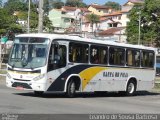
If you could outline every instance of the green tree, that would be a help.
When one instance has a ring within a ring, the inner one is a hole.
[[[8,11],[6,9],[0,8],[0,27],[1,25],[0,30],[0,34],[7,32],[7,31],[9,28],[11,24],[15,23],[15,17],[10,15]]]
[[[44,18],[43,25],[44,25],[44,29],[46,32],[50,32],[48,31],[52,30],[52,23],[46,15]]]
[[[129,17],[130,21],[127,25],[127,30],[126,28],[127,36],[127,41],[130,43],[134,44],[138,44],[138,40],[139,30],[139,22],[138,18],[139,20],[138,15],[139,10],[137,10],[141,7],[139,6],[134,6],[130,12]]]
[[[35,32],[38,26],[38,14],[35,12],[31,12],[30,15],[30,23],[31,33],[32,31]]]
[[[142,16],[142,20],[145,19],[143,22],[144,26],[143,28],[145,35],[144,40],[148,42],[156,43],[156,47],[157,45],[159,48],[160,44],[160,31],[159,33],[160,27],[160,8],[159,3],[160,5],[160,0],[156,0],[152,1],[148,0],[145,0],[143,11],[144,16]]]
[[[65,3],[65,0],[48,0],[49,5],[47,6],[49,6],[49,10],[53,9],[54,8],[58,9],[63,8],[61,7],[65,5],[64,1]],[[44,5],[45,7],[45,2]]]
[[[28,6],[25,4],[27,3],[25,3],[20,0],[9,0],[4,4],[4,8],[8,10],[10,13],[11,14],[15,13],[13,12],[16,11],[24,11],[28,10]]]
[[[8,31],[21,32],[26,31],[26,27],[24,26],[19,25],[18,22],[15,21],[19,20],[23,20],[27,21],[28,15],[28,0],[8,0],[5,4],[4,8],[0,8],[0,34],[5,33]],[[30,21],[30,25],[31,31],[36,31],[38,26],[38,13],[37,9],[38,5],[36,4],[39,3],[35,0],[32,0],[31,2],[31,6]],[[51,26],[50,22],[47,16],[47,10],[45,10],[44,19],[44,28],[45,28],[49,29]],[[13,11],[18,11],[18,14],[16,16],[12,14],[15,12]],[[43,0],[47,2],[45,3],[46,5],[48,0]],[[23,30],[22,28],[23,26]]]
[[[120,4],[115,2],[109,1],[106,3],[105,2],[105,6],[109,7],[116,10],[120,10],[121,8]]]
[[[67,0],[65,4],[66,6],[77,7],[87,7],[87,5],[80,0]]]
[[[93,29],[93,25],[96,24],[97,26],[98,21],[99,23],[100,17],[98,15],[94,14],[89,14],[86,16],[87,20],[91,23],[92,28],[92,32],[94,32]]]
[[[135,5],[131,11],[130,12],[129,17],[130,21],[127,26],[126,33],[127,31],[127,39],[129,43],[137,44],[138,43],[139,31],[139,13],[140,15],[140,44],[147,44],[156,43],[157,46],[160,46],[160,35],[159,31],[160,27],[160,8],[159,3],[160,5],[160,0],[156,0],[152,1],[148,0],[145,0],[145,3],[143,4]]]
[[[54,2],[52,6],[54,6],[52,7],[58,9],[63,8],[61,7],[65,5],[63,4],[65,3],[61,2],[57,1],[59,2]]]
[[[17,16],[17,21],[18,19],[23,20],[27,20],[28,16],[28,12],[26,11],[20,11]]]

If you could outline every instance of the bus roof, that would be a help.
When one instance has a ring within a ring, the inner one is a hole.
[[[156,48],[143,46],[144,45],[135,45],[123,43],[121,43],[105,40],[94,39],[88,38],[84,38],[79,36],[71,35],[59,34],[55,34],[39,33],[33,33],[29,34],[22,34],[15,36],[18,37],[42,37],[52,39],[50,40],[57,39],[63,39],[77,41],[85,42],[96,43],[94,44],[98,43],[96,44],[110,45],[122,47],[127,47],[139,49],[153,50],[156,51]]]

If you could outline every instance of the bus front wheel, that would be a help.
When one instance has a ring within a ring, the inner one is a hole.
[[[74,81],[72,80],[70,81],[69,82],[67,88],[67,92],[66,93],[68,97],[73,98],[75,96],[76,86]]]
[[[136,82],[132,80],[128,82],[126,90],[126,95],[129,96],[133,96],[135,94],[136,90]]]

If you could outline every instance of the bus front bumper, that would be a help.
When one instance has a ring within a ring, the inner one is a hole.
[[[22,90],[28,90],[41,91],[45,91],[46,89],[46,84],[44,83],[39,83],[32,81],[28,82],[20,81],[10,80],[6,78],[6,86],[8,87],[17,89]]]

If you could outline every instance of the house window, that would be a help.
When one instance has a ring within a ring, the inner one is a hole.
[[[66,23],[69,23],[70,21],[70,19],[64,19],[65,24]]]
[[[110,28],[111,26],[112,28],[112,24],[108,24]]]
[[[117,27],[117,23],[113,23],[113,27]]]

